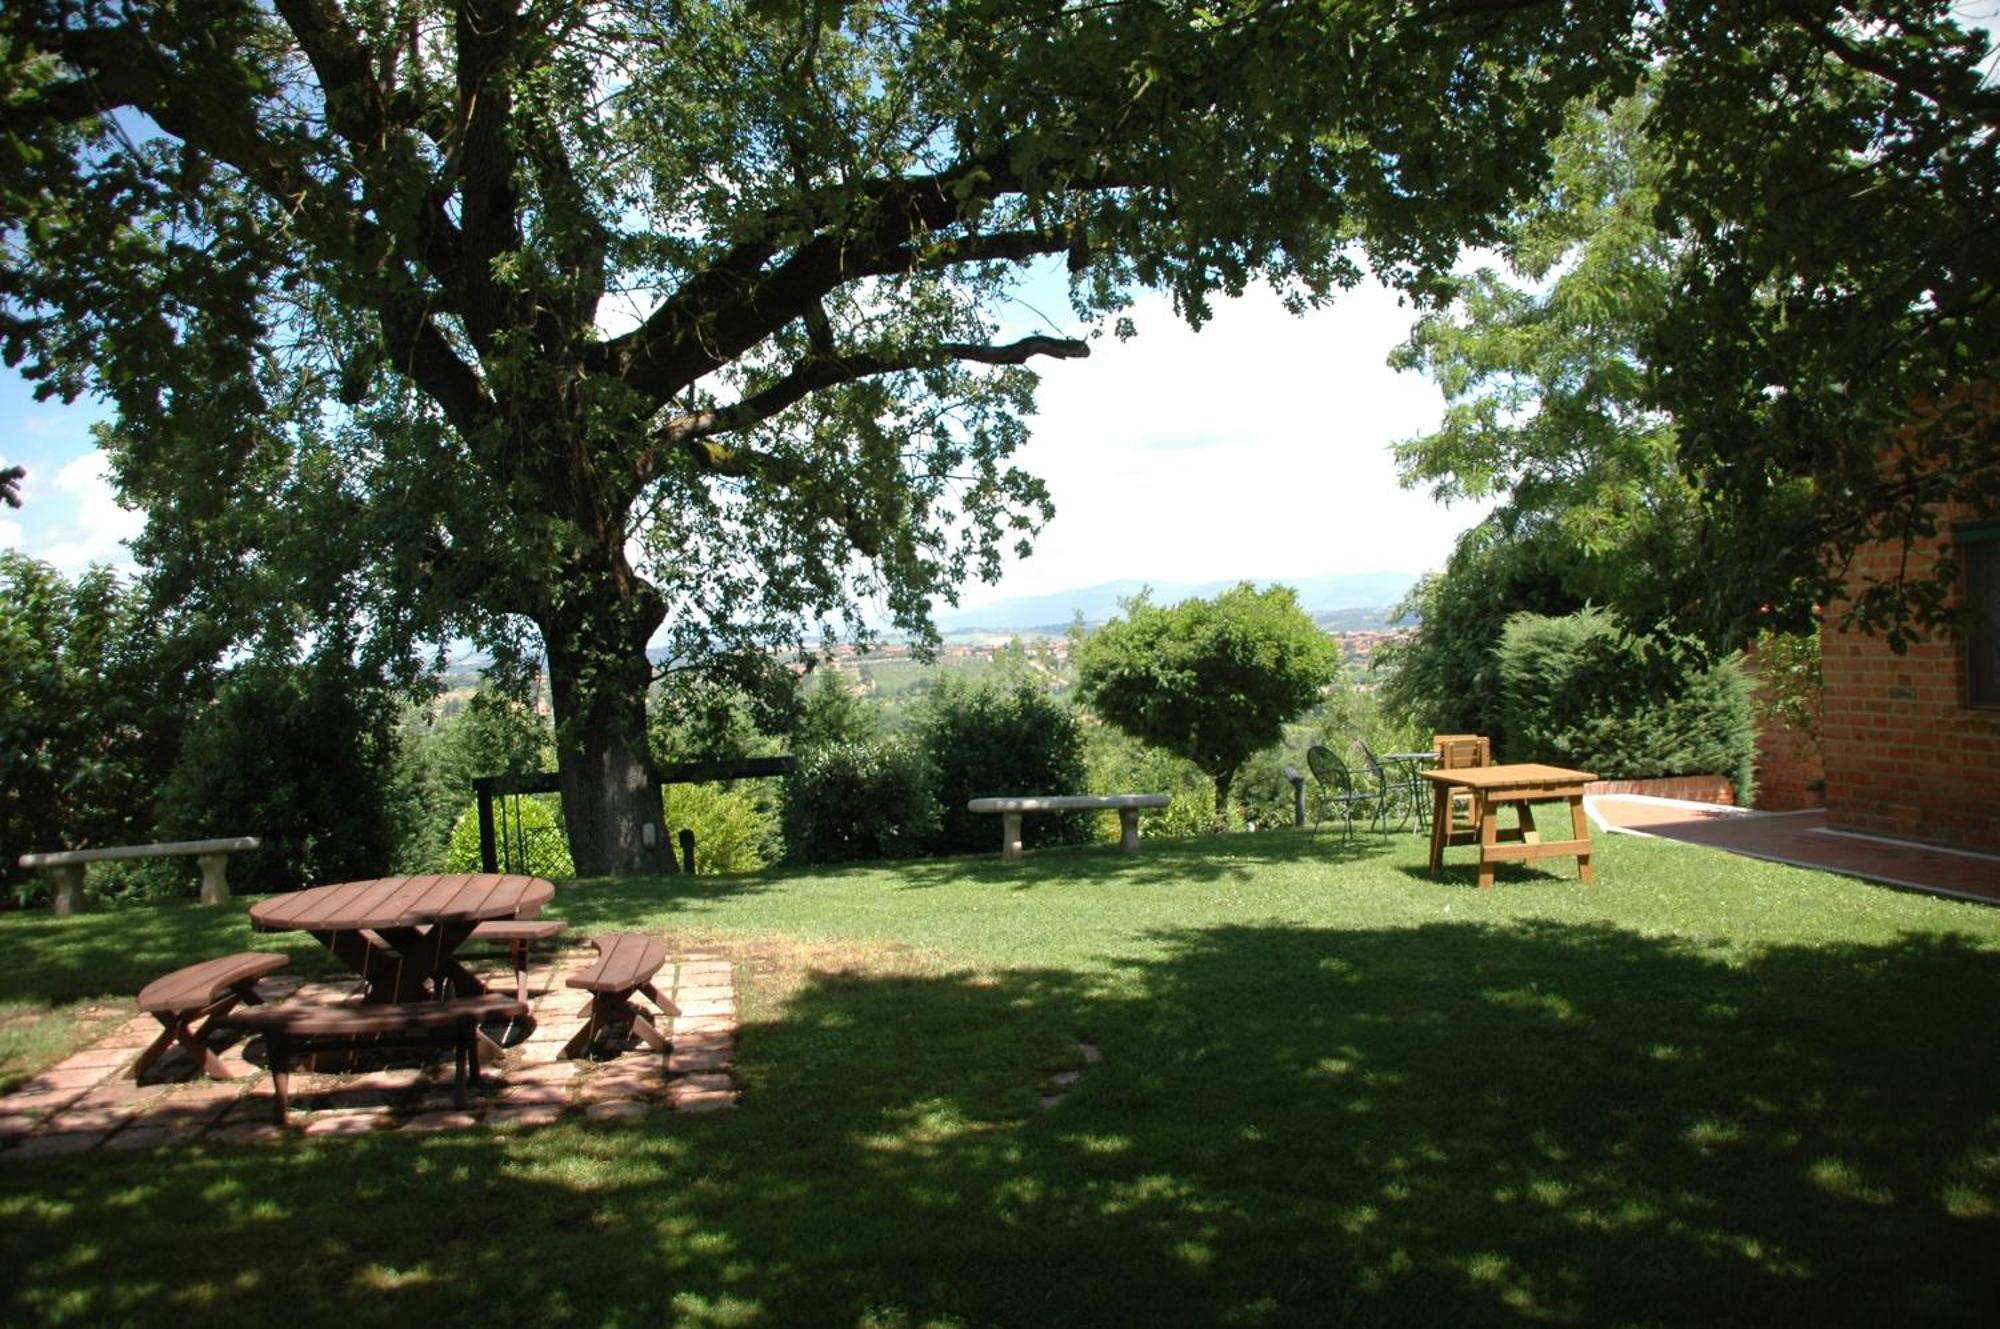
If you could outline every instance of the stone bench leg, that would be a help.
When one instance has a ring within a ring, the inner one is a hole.
[[[204,854],[197,857],[202,879],[200,895],[201,903],[210,905],[228,902],[231,897],[226,875],[226,854]]]
[[[1124,808],[1119,810],[1121,829],[1120,849],[1123,853],[1137,853],[1139,848],[1139,826],[1140,808]]]
[[[1021,832],[1022,814],[1016,812],[1002,813],[1003,823],[1003,860],[1019,860],[1023,855],[1022,836]]]
[[[77,863],[48,869],[54,878],[54,889],[52,899],[52,913],[58,917],[66,917],[82,911],[84,904],[85,864]]]

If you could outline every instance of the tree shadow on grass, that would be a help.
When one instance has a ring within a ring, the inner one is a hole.
[[[812,975],[774,1018],[741,1031],[742,1107],[732,1113],[537,1132],[294,1142],[260,1148],[196,1147],[8,1165],[0,1180],[10,1319],[247,1319],[279,1309],[301,1324],[455,1319],[476,1296],[536,1324],[704,1323],[1782,1324],[1984,1323],[2000,1292],[2000,1070],[1990,1052],[2000,957],[1945,936],[1728,955],[1608,926],[1438,924],[1384,931],[1238,926],[1168,932],[1109,974],[1049,970],[911,977],[837,971]],[[1037,1105],[1063,1070],[1085,1071],[1053,1111]]]
[[[280,951],[292,955],[294,971],[311,974],[346,972],[305,933],[258,933],[251,927],[246,909],[252,901],[240,899],[220,906],[204,906],[194,901],[166,901],[124,906],[62,918],[45,913],[20,914],[8,919],[0,933],[6,944],[5,962],[0,964],[0,1000],[27,1001],[55,1005],[109,993],[129,996],[160,975],[200,959],[246,950]]]
[[[919,890],[973,883],[1020,891],[1098,881],[1113,881],[1137,886],[1252,879],[1271,864],[1320,864],[1330,869],[1382,859],[1395,853],[1402,842],[1375,835],[1344,842],[1336,835],[1283,830],[1262,833],[1164,838],[1143,841],[1137,854],[1122,853],[1114,844],[1033,851],[1019,862],[1009,862],[996,855],[913,861],[895,865],[899,889]]]

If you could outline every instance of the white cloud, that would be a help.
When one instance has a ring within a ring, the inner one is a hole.
[[[46,528],[42,547],[23,550],[54,565],[67,575],[75,575],[94,563],[106,563],[128,570],[134,565],[124,544],[144,529],[145,514],[121,507],[110,484],[108,461],[101,452],[93,450],[63,465],[52,481],[51,488],[73,506],[73,515],[68,521],[56,520]]]
[[[19,523],[10,520],[0,519],[0,549],[17,549],[22,545],[23,532]]]
[[[1442,566],[1457,535],[1485,512],[1469,504],[1446,509],[1425,494],[1398,487],[1388,444],[1437,427],[1443,399],[1423,376],[1390,371],[1385,357],[1406,335],[1414,313],[1373,284],[1343,295],[1332,309],[1294,318],[1267,289],[1217,304],[1215,319],[1197,335],[1176,319],[1164,297],[1146,297],[1133,310],[1141,335],[1128,343],[1100,340],[1087,360],[1046,364],[1033,440],[1019,455],[1020,466],[1047,481],[1059,512],[1026,563],[1011,564],[999,587],[967,586],[966,605],[1124,578],[1167,580],[1271,579],[1332,572],[1423,571]]]

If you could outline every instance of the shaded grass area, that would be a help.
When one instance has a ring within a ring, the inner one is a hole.
[[[1149,846],[1137,859],[1100,851],[736,878],[585,883],[560,891],[557,908],[583,930],[643,925],[735,956],[744,1010],[736,1112],[524,1133],[337,1140],[0,1162],[0,1251],[10,1323],[284,1318],[308,1324],[458,1319],[471,1297],[505,1307],[504,1320],[553,1324],[1774,1324],[1988,1323],[2000,1292],[2000,1083],[1991,1016],[2000,995],[2000,913],[1660,842],[1601,841],[1599,886],[1525,869],[1478,893],[1467,866],[1432,881],[1415,846],[1269,835]],[[160,922],[116,914],[76,931],[138,932],[141,953],[208,945],[214,921]],[[0,1000],[23,1000],[115,942],[68,939],[73,956],[0,976]],[[48,939],[29,919],[6,922],[10,955]],[[1065,1070],[1085,1072],[1053,1111],[1038,1106]]]

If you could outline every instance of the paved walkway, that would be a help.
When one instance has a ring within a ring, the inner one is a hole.
[[[1603,830],[1671,839],[1758,858],[1845,874],[1910,889],[1988,903],[2000,903],[2000,857],[1945,849],[1915,843],[1828,829],[1824,810],[1787,813],[1766,813],[1633,795],[1597,795],[1585,800],[1594,822]]]
[[[627,1119],[655,1110],[706,1111],[734,1105],[733,1043],[737,1020],[731,966],[726,959],[694,953],[663,969],[655,982],[682,1013],[659,1023],[672,1042],[666,1058],[638,1047],[603,1061],[559,1061],[555,1055],[582,1024],[588,995],[564,985],[567,977],[594,962],[593,951],[564,951],[529,972],[533,1026],[525,1040],[509,1048],[504,1065],[489,1066],[466,1111],[452,1109],[450,1064],[401,1065],[347,1074],[293,1073],[289,1128],[274,1124],[270,1077],[246,1057],[240,1041],[220,1056],[236,1078],[223,1082],[191,1077],[192,1063],[176,1048],[137,1084],[124,1071],[160,1029],[153,1017],[140,1014],[0,1101],[0,1158],[9,1162],[37,1155],[175,1144],[197,1138],[233,1141],[272,1139],[287,1135],[353,1135],[385,1130],[424,1132],[482,1127],[535,1127],[574,1113],[590,1119]],[[260,992],[285,1001],[339,1004],[355,1000],[353,981],[300,981],[279,975],[260,983]],[[512,991],[510,970],[490,977],[500,991]]]

